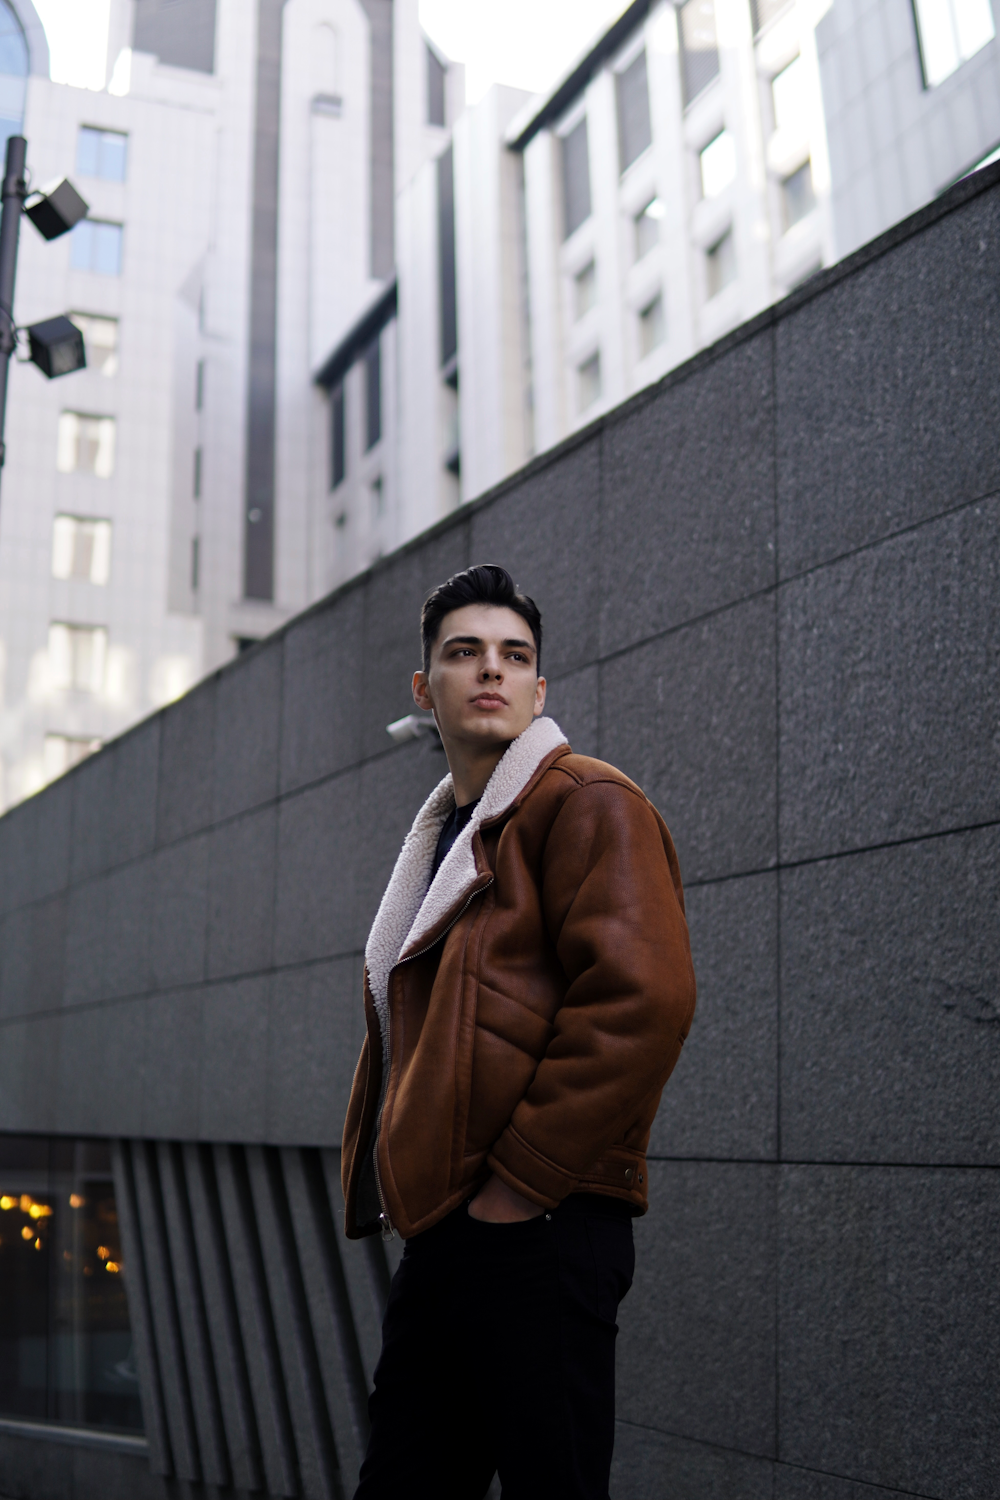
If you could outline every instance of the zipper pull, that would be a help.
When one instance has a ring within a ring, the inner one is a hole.
[[[395,1237],[395,1231],[387,1213],[380,1213],[381,1233],[383,1241],[387,1242]]]

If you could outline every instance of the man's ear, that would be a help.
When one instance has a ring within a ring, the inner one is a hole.
[[[542,715],[545,706],[547,685],[546,681],[543,677],[539,677],[536,684],[536,692],[535,701],[533,709],[533,717],[538,717]]]
[[[412,682],[412,694],[415,704],[424,711],[430,711],[433,707],[429,692],[429,687],[427,675],[423,670],[414,672]]]

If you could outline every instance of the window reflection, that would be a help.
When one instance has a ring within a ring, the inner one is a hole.
[[[108,1145],[104,1142],[0,1136],[0,1415],[125,1431],[141,1431],[143,1426],[126,1296],[126,1268],[122,1253]]]

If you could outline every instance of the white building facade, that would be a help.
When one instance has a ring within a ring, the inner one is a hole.
[[[0,115],[5,133],[24,132],[35,184],[69,175],[90,205],[88,220],[50,245],[23,221],[15,312],[19,326],[69,311],[85,331],[88,369],[50,382],[29,364],[12,367],[0,512],[0,809],[13,804],[322,594],[337,572],[339,535],[329,513],[329,406],[313,378],[321,360],[363,309],[394,281],[396,196],[445,132],[425,129],[426,49],[410,0],[112,0],[107,88],[98,92],[51,83],[44,34],[28,0],[0,4]]]

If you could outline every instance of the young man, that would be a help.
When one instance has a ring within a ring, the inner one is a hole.
[[[505,1500],[607,1500],[614,1431],[614,1348],[617,1306],[632,1282],[632,1217],[647,1208],[646,1144],[659,1099],[690,1025],[696,995],[677,860],[666,826],[640,790],[612,766],[575,754],[544,709],[540,613],[501,567],[486,564],[456,575],[429,596],[422,612],[423,670],[413,674],[413,699],[435,716],[451,770],[416,815],[367,940],[364,995],[368,1030],[344,1126],[343,1173],[348,1235],[399,1232],[407,1242],[388,1302],[371,1406],[371,1436],[355,1500],[481,1500],[498,1470]]]

